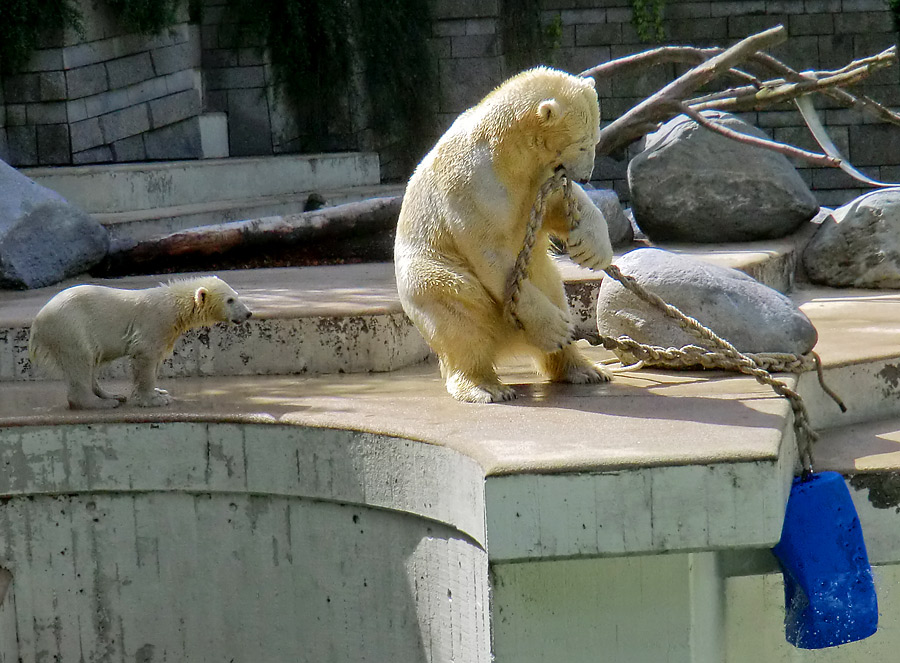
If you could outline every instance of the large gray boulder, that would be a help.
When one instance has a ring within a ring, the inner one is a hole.
[[[584,185],[585,192],[594,204],[603,214],[607,223],[611,243],[614,248],[624,247],[632,243],[634,239],[634,234],[631,222],[625,213],[615,191],[604,189],[596,189],[589,185]]]
[[[887,188],[868,193],[833,211],[824,220],[804,251],[802,259],[809,279],[814,282],[835,287],[900,288],[900,188]]]
[[[681,114],[647,137],[645,150],[632,159],[628,168],[628,179],[635,218],[642,231],[653,241],[704,242],[728,242],[773,239],[788,235],[814,216],[818,208],[816,200],[795,169],[784,155],[734,141],[702,127]],[[760,130],[731,115],[709,110],[703,114],[729,128],[751,136],[767,138]]]
[[[817,340],[817,333],[811,322],[787,297],[734,269],[715,266],[690,257],[654,248],[640,248],[626,254],[615,262],[622,272],[635,278],[640,285],[703,324],[744,353],[779,352],[803,354],[812,349]],[[597,307],[598,329],[601,334],[614,337],[626,335],[641,343],[666,347],[682,347],[686,345],[711,346],[684,330],[675,322],[628,291],[616,280],[605,276],[600,287]],[[624,363],[634,361],[629,354],[616,352]]]
[[[84,212],[74,207],[58,194],[36,183],[0,160],[0,288],[27,289],[46,286],[85,271],[105,257],[109,245],[106,229]]]

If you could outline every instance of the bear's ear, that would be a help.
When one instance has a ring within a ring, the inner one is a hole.
[[[206,301],[208,294],[208,290],[204,287],[199,287],[194,294],[194,301],[197,306],[202,306]]]
[[[556,99],[546,99],[538,104],[537,114],[541,123],[546,124],[553,124],[562,116],[562,109],[559,103]]]
[[[594,78],[589,76],[583,78],[588,83],[591,88],[596,88],[596,82]]]

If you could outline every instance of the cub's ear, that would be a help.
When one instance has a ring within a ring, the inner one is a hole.
[[[203,305],[206,301],[208,296],[208,290],[204,287],[199,287],[194,294],[194,299],[195,303],[199,306]]]
[[[587,82],[591,88],[596,88],[596,82],[594,78],[590,76],[585,76],[587,77],[584,77],[585,82]]]
[[[541,123],[546,124],[553,124],[561,118],[562,114],[562,109],[559,103],[556,99],[546,99],[538,104],[537,114]]]

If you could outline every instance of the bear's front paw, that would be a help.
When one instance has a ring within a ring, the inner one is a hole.
[[[575,326],[567,309],[562,309],[554,305],[549,299],[530,282],[526,281],[521,289],[516,313],[521,324],[528,342],[543,352],[551,353],[559,350],[571,343],[575,336]]]
[[[168,393],[161,390],[156,389],[150,393],[134,394],[128,403],[140,407],[163,407],[171,404],[172,400]]]
[[[577,228],[570,231],[567,242],[568,252],[573,261],[582,266],[594,270],[603,270],[611,264],[613,257],[613,252],[606,227],[596,227],[590,224],[581,223]]]
[[[528,339],[535,347],[544,352],[554,352],[563,348],[573,341],[575,334],[575,328],[569,313],[553,306],[548,308],[544,315],[522,320],[525,332]]]

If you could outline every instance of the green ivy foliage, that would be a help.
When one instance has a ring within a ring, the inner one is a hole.
[[[662,16],[665,0],[631,0],[633,11],[632,22],[642,42],[661,41],[665,38],[665,32],[663,27]]]
[[[298,107],[311,106],[320,111],[310,113],[307,122],[313,136],[327,134],[331,113],[341,106],[341,95],[348,85],[350,70],[349,52],[346,46],[350,35],[347,17],[350,8],[348,0],[272,0],[262,3],[257,0],[229,0],[227,20],[232,29],[231,34],[225,29],[230,45],[268,49],[272,63],[275,83]],[[321,147],[312,143],[312,148]]]
[[[413,164],[423,155],[432,139],[432,105],[436,97],[437,70],[429,48],[431,28],[429,0],[360,0],[358,27],[366,90],[372,105],[374,128],[383,139],[399,142],[405,146],[407,152],[401,157]]]
[[[541,19],[541,0],[502,0],[500,16],[502,37],[506,63],[507,74],[511,75],[540,64],[553,65],[555,53],[561,45],[562,33],[561,15],[556,14],[552,20],[543,25]]]
[[[178,7],[182,4],[182,0],[106,0],[107,4],[112,8],[124,27],[130,31],[145,34],[157,34],[166,27],[175,23]]]
[[[886,4],[887,4],[892,14],[893,18],[894,26],[895,30],[900,31],[900,0],[886,0]]]
[[[428,43],[431,27],[428,0],[270,0],[263,6],[256,0],[230,0],[228,15],[234,26],[234,45],[269,49],[276,84],[298,108],[312,108],[304,117],[307,131],[306,149],[321,149],[328,146],[316,141],[317,137],[325,138],[334,119],[345,109],[349,91],[353,86],[352,77],[358,73],[370,99],[375,131],[383,141],[406,145],[410,160],[419,158],[421,138],[429,139],[430,109],[436,72],[432,64]],[[361,63],[352,61],[353,46],[359,49]]]
[[[80,13],[70,0],[0,0],[0,71],[8,73],[20,70],[28,61],[42,34],[69,28],[80,29]]]

